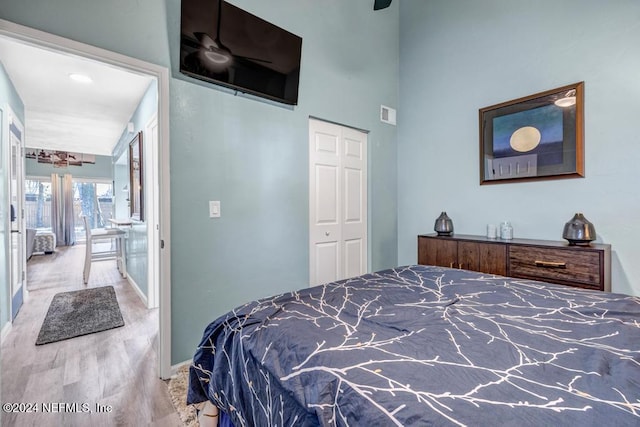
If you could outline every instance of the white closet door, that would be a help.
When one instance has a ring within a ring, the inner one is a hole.
[[[309,129],[309,171],[310,191],[309,195],[310,217],[310,286],[364,274],[367,270],[367,176],[366,167],[367,133],[310,118]]]

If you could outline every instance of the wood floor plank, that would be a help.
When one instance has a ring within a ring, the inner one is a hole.
[[[52,255],[35,255],[27,264],[29,297],[21,309],[1,347],[2,373],[1,394],[3,402],[63,404],[62,409],[54,413],[0,414],[0,425],[7,426],[147,426],[151,425],[170,426],[182,426],[179,416],[172,405],[165,382],[157,377],[158,309],[148,310],[128,282],[120,277],[114,261],[93,263],[89,283],[86,287],[82,281],[82,268],[84,257],[84,245],[71,246],[59,248]],[[113,286],[125,321],[123,327],[40,346],[34,344],[52,299],[56,293],[100,286]],[[75,403],[89,405],[90,413],[64,411],[64,404],[71,405]],[[108,411],[97,412],[101,408],[112,408]]]

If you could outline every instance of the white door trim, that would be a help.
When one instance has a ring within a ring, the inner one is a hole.
[[[9,185],[9,205],[13,204],[16,211],[19,232],[17,236],[18,242],[18,262],[19,264],[17,273],[22,276],[19,280],[19,285],[14,290],[13,275],[13,233],[10,231],[9,266],[10,288],[9,297],[9,322],[13,323],[14,303],[14,299],[19,289],[22,293],[22,297],[20,303],[20,307],[24,303],[28,295],[26,291],[26,258],[25,254],[26,236],[26,232],[25,221],[23,213],[24,205],[24,173],[25,165],[24,161],[25,129],[23,124],[13,110],[10,105],[7,105],[7,144],[8,151],[7,153],[9,177],[8,181]],[[19,143],[16,154],[17,156],[16,165],[11,165],[12,160],[13,134],[11,130],[12,123],[17,129],[20,134]],[[16,175],[16,188],[11,190],[14,168]],[[14,204],[11,199],[15,190],[17,202]],[[10,225],[9,230],[13,230]]]
[[[159,148],[157,142],[158,132],[158,118],[156,113],[146,124],[144,132],[145,146],[148,151],[145,154],[145,158],[151,161],[145,161],[146,168],[144,180],[146,189],[145,194],[145,206],[156,206],[159,199],[159,175],[157,172],[157,168],[159,156]],[[147,223],[148,247],[148,284],[147,307],[149,309],[158,307],[158,279],[159,252],[153,249],[160,247],[159,230],[159,225],[156,209],[151,209],[145,219]]]
[[[10,234],[10,221],[9,212],[10,200],[9,187],[10,175],[7,157],[6,153],[0,152],[0,166],[3,176],[0,176],[0,183],[4,187],[0,193],[5,197],[1,200],[2,206],[0,209],[0,244],[4,252],[4,259],[6,271],[6,277],[10,282],[10,260],[8,255],[11,249]],[[8,118],[6,109],[10,106],[6,104],[0,104],[0,149],[8,153],[10,142],[9,143],[8,127],[6,125]],[[7,321],[0,331],[0,343],[4,343],[6,337],[10,331],[12,326],[11,315],[11,307],[10,296],[6,302],[6,306],[0,306],[0,312],[7,310]],[[7,294],[11,294],[9,282],[7,285]],[[4,216],[3,211],[6,206],[8,212]],[[5,279],[5,276],[0,279]]]
[[[16,39],[36,46],[83,57],[153,77],[158,81],[158,128],[159,158],[158,171],[160,178],[160,188],[162,189],[158,203],[160,238],[164,245],[159,251],[160,264],[159,269],[159,306],[159,330],[158,375],[162,378],[169,378],[171,374],[171,312],[170,229],[169,134],[169,70],[165,67],[86,44],[0,19],[0,36]]]

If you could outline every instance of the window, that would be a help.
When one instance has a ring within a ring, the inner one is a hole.
[[[51,184],[50,179],[36,178],[29,178],[25,180],[25,219],[27,228],[44,229],[51,230]]]
[[[111,181],[101,181],[73,180],[73,190],[74,212],[76,220],[75,232],[77,241],[85,241],[85,232],[83,223],[80,219],[82,214],[87,217],[91,228],[101,228],[109,225],[107,220],[113,217],[113,186]]]
[[[87,216],[92,229],[108,226],[108,219],[113,217],[113,182],[107,181],[85,180],[73,180],[73,198],[76,241],[84,241],[85,235],[81,214]],[[49,178],[30,177],[25,180],[25,219],[27,228],[51,230],[51,201],[52,197],[51,182]]]

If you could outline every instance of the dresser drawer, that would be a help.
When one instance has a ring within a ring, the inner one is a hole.
[[[510,276],[527,278],[558,283],[571,284],[578,286],[596,289],[603,289],[602,281],[603,269],[599,252],[575,248],[555,248],[528,246],[509,246]]]

